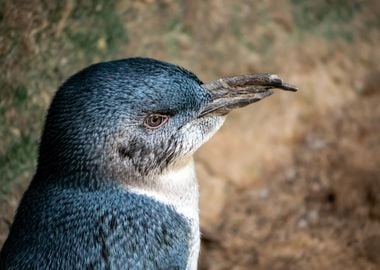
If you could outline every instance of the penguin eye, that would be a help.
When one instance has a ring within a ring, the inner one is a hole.
[[[156,129],[160,127],[168,121],[169,117],[169,116],[161,114],[150,114],[152,115],[148,115],[144,120],[144,124],[147,128],[152,129]]]

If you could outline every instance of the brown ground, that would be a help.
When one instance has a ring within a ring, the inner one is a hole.
[[[299,0],[263,1],[254,4],[249,1],[133,1],[83,1],[83,5],[69,0],[57,5],[35,0],[29,2],[5,0],[0,5],[0,67],[1,71],[0,128],[0,245],[4,241],[16,206],[33,173],[36,148],[44,113],[56,86],[66,77],[87,64],[105,59],[139,55],[151,56],[180,64],[192,70],[206,81],[222,76],[254,72],[274,72],[302,89],[297,93],[279,93],[261,102],[231,114],[221,131],[199,151],[196,157],[201,191],[201,221],[203,236],[200,269],[380,269],[380,49],[380,7],[378,1],[303,1]]]
[[[203,193],[202,208],[203,221],[209,221],[203,226],[204,238],[201,264],[204,269],[250,269],[254,266],[258,269],[378,269],[380,265],[380,108],[380,94],[352,102],[336,111],[327,113],[315,124],[310,126],[302,136],[294,139],[290,161],[269,169],[250,183],[243,184],[224,179],[212,178],[212,183],[207,183],[209,171],[200,164],[200,170],[205,189]],[[229,154],[223,157],[225,165],[237,161],[229,158]],[[242,146],[240,152],[242,158],[246,158],[248,150]],[[212,210],[212,217],[207,217]],[[222,188],[218,187],[223,180]],[[213,190],[210,196],[208,189]],[[214,156],[223,159],[220,155]]]

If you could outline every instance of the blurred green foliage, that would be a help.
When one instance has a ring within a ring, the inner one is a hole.
[[[30,136],[24,135],[12,141],[12,143],[6,147],[4,153],[0,157],[0,175],[2,178],[0,189],[0,197],[8,193],[11,189],[13,185],[18,183],[23,180],[22,175],[26,173],[28,175],[29,171],[36,166],[37,150],[37,142]]]
[[[12,7],[11,1],[0,1],[0,32],[4,34],[3,46],[0,50],[0,64],[3,68],[3,72],[0,82],[0,91],[1,95],[0,104],[0,199],[11,190],[13,185],[31,178],[36,164],[38,141],[42,127],[42,120],[48,105],[47,101],[61,81],[73,72],[100,59],[109,58],[116,55],[120,46],[125,46],[127,39],[127,33],[116,7],[117,0],[98,0],[94,1],[66,1],[33,3],[29,6],[19,8],[34,15],[30,23],[14,16],[18,16],[16,7],[17,3]],[[35,31],[32,36],[26,27],[31,27],[30,31]],[[45,102],[41,99],[45,95]]]
[[[94,55],[101,56],[105,56],[111,54],[116,51],[119,44],[127,41],[127,35],[119,15],[115,13],[115,0],[108,1],[100,0],[94,1],[83,1],[77,2],[69,21],[66,31],[69,40],[73,44],[75,48],[84,52],[86,57],[86,61],[90,61]]]
[[[361,9],[361,5],[359,1],[331,0],[314,1],[300,0],[291,0],[294,20],[297,27],[303,32],[316,34],[328,39],[342,39],[348,41],[352,41],[353,37],[353,33],[348,23]]]

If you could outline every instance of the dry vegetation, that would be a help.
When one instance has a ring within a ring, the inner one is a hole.
[[[218,77],[253,72],[273,72],[302,88],[297,94],[279,93],[264,101],[231,114],[224,127],[196,156],[201,190],[201,213],[203,240],[200,269],[380,269],[380,59],[380,4],[374,0],[342,1],[304,1],[300,0],[262,1],[169,1],[102,1],[37,1],[5,0],[0,2],[0,204],[0,245],[4,241],[16,206],[33,173],[37,152],[37,144],[46,108],[55,89],[70,74],[91,63],[108,59],[140,55],[153,57],[180,64],[192,70],[205,82]]]

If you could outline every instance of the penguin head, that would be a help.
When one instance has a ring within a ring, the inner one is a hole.
[[[147,58],[130,58],[130,59],[107,62],[93,65],[72,76],[58,90],[49,109],[40,145],[38,171],[48,174],[71,174],[75,173],[105,175],[110,178],[126,181],[137,181],[155,176],[172,164],[189,156],[207,140],[222,124],[224,117],[216,115],[199,117],[211,97],[209,92],[202,86],[202,82],[192,73],[178,66]]]
[[[241,98],[215,90],[215,85],[204,85],[193,73],[175,65],[147,58],[131,58],[122,60],[101,63],[90,66],[69,78],[58,90],[49,109],[40,145],[37,173],[59,179],[65,178],[65,175],[81,174],[82,178],[89,175],[130,183],[152,179],[170,167],[187,159],[220,128],[227,112],[236,107],[244,106],[268,95],[269,91],[263,91],[254,97],[238,93]]]

